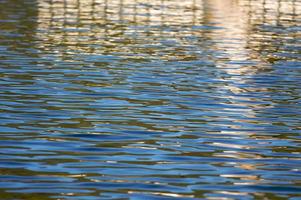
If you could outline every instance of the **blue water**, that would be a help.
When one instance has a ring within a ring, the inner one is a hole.
[[[297,0],[288,1],[258,0],[119,0],[0,0],[0,200],[21,199],[69,199],[76,200],[113,199],[286,199],[294,200],[301,199],[301,110],[301,2]]]

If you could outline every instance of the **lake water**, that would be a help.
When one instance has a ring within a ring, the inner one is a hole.
[[[27,199],[35,200],[60,199],[82,200],[111,199],[255,199],[301,199],[301,9],[301,1],[295,0],[92,0],[0,0],[0,200]]]

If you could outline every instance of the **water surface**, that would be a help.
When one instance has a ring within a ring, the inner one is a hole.
[[[301,198],[301,50],[301,1],[295,0],[132,0],[0,0],[0,195],[0,199],[66,199],[83,200],[106,199],[287,199],[296,200]]]

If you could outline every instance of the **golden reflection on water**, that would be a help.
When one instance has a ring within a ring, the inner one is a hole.
[[[87,54],[97,49],[97,45],[102,44],[104,45],[106,41],[96,39],[113,39],[110,37],[115,37],[123,39],[137,31],[134,27],[142,25],[151,26],[184,26],[191,27],[195,25],[207,25],[214,24],[223,28],[214,32],[210,31],[207,35],[223,36],[222,40],[227,42],[219,42],[220,48],[226,49],[227,53],[235,60],[244,60],[249,58],[256,59],[256,55],[254,55],[248,47],[250,37],[260,40],[266,36],[258,34],[253,28],[257,25],[287,25],[291,23],[297,23],[296,18],[300,13],[301,7],[300,2],[296,1],[282,1],[264,0],[260,1],[242,0],[230,0],[226,1],[220,0],[195,0],[185,1],[175,0],[171,1],[157,0],[153,1],[147,0],[73,0],[57,1],[53,0],[47,1],[39,0],[38,3],[38,30],[50,30],[49,34],[37,33],[37,35],[47,40],[73,46],[77,44],[76,48],[85,50]],[[166,32],[154,31],[147,34],[160,34],[180,41],[183,35],[203,34],[209,31],[195,30],[192,29],[180,32]],[[251,41],[259,45],[259,41]],[[81,43],[87,46],[82,48]],[[94,45],[89,47],[89,42]],[[265,37],[272,37],[270,34]]]
[[[79,51],[78,53],[105,53],[106,47],[115,52],[125,52],[128,45],[139,44],[141,39],[147,36],[154,36],[178,38],[186,34],[191,34],[188,32],[178,33],[146,30],[152,26],[174,26],[181,25],[190,26],[193,24],[200,24],[203,15],[202,6],[203,2],[198,0],[192,1],[141,1],[125,0],[121,1],[111,0],[113,1],[93,0],[88,1],[74,0],[69,0],[65,1],[39,1],[38,29],[45,30],[50,34],[41,33],[37,32],[37,36],[43,40],[52,43],[60,44],[64,47],[60,50],[62,54],[72,53],[72,50]],[[131,49],[135,53],[139,53],[139,46]],[[141,25],[145,26],[144,30],[138,29]]]

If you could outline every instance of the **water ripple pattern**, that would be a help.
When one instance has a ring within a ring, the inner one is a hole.
[[[0,200],[25,199],[45,200],[52,199],[88,200],[107,199],[248,199],[301,199],[301,17],[301,2],[296,0],[69,0],[0,0]]]

